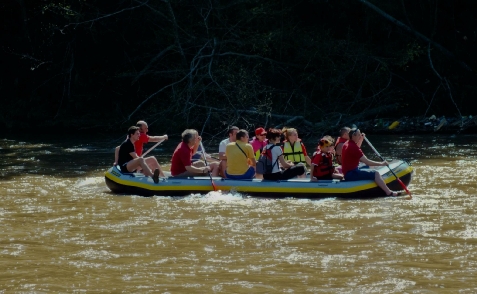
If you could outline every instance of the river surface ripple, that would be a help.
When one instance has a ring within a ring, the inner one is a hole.
[[[372,136],[368,137],[384,157],[409,159],[416,170],[410,189],[414,195],[411,201],[405,197],[353,200],[332,198],[313,200],[252,198],[245,195],[215,192],[184,197],[157,197],[119,196],[110,193],[104,182],[104,172],[113,160],[113,149],[119,142],[98,137],[92,144],[90,138],[44,139],[8,138],[0,139],[0,226],[0,256],[1,260],[0,293],[84,292],[169,293],[475,293],[477,289],[477,255],[476,176],[477,138],[469,135],[433,136]],[[152,152],[166,167],[177,141],[171,140]],[[365,153],[372,159],[372,151],[364,146]],[[207,149],[211,152],[216,148],[210,144]]]

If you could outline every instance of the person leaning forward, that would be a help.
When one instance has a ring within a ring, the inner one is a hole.
[[[128,135],[126,140],[120,145],[118,155],[118,164],[122,173],[133,173],[136,169],[141,168],[146,176],[150,176],[153,177],[154,182],[158,184],[159,178],[159,174],[162,173],[159,165],[154,157],[148,157],[154,159],[157,166],[153,173],[149,167],[146,159],[138,156],[135,151],[134,142],[138,140],[140,135],[139,128],[132,125],[128,130]]]
[[[182,177],[205,176],[210,171],[213,176],[218,176],[219,164],[216,162],[211,162],[207,167],[204,161],[197,161],[192,163],[192,157],[198,150],[202,138],[199,136],[197,131],[193,129],[186,129],[182,134],[182,142],[179,143],[173,154],[171,162],[171,168],[170,170],[173,177]]]

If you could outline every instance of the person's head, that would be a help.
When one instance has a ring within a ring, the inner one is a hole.
[[[182,134],[182,142],[187,144],[190,145],[194,145],[195,143],[195,141],[198,137],[198,132],[194,129],[186,129]]]
[[[261,142],[265,140],[267,133],[264,128],[260,127],[255,130],[255,135],[257,139]]]
[[[240,129],[236,134],[236,141],[248,142],[248,140],[249,136],[248,131],[244,130],[245,129]]]
[[[282,131],[278,129],[274,129],[270,128],[267,132],[266,137],[269,141],[270,142],[274,142],[279,141],[282,133]]]
[[[351,129],[348,127],[344,127],[342,128],[341,128],[339,132],[339,136],[347,140],[349,140],[350,139],[349,134],[349,133]]]
[[[236,137],[236,135],[239,130],[239,128],[235,126],[230,126],[228,130],[228,134],[230,141],[234,142]]]
[[[128,138],[132,138],[136,140],[137,140],[136,135],[138,138],[139,134],[139,128],[135,126],[132,126],[128,128]]]
[[[326,136],[321,139],[320,140],[318,145],[321,151],[324,152],[331,152],[334,147],[333,142],[334,144],[334,140],[330,136]]]
[[[137,122],[136,125],[139,129],[140,133],[147,133],[148,131],[148,125],[145,121],[141,120]]]
[[[294,128],[285,128],[281,131],[284,133],[285,137],[286,140],[290,142],[294,142],[298,140],[298,134],[296,129]]]
[[[362,134],[358,128],[354,128],[350,130],[349,135],[350,140],[351,140],[357,143],[360,139],[362,136]]]

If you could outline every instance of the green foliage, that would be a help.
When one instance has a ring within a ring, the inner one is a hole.
[[[454,59],[433,45],[428,53],[428,44],[409,31],[405,31],[358,1],[346,2],[315,0],[301,1],[279,0],[191,1],[187,0],[119,2],[92,0],[64,0],[60,2],[19,2],[21,7],[5,4],[3,24],[14,29],[1,38],[5,46],[0,60],[8,71],[0,83],[0,90],[9,98],[0,112],[0,124],[11,128],[19,119],[27,126],[57,125],[90,128],[123,128],[140,119],[165,121],[168,128],[178,132],[185,127],[207,128],[222,130],[228,123],[248,126],[281,124],[298,115],[311,124],[361,119],[379,116],[422,115],[430,108],[433,113],[455,113],[448,106],[451,95],[460,110],[469,109],[470,102],[476,93],[475,75],[458,66],[461,61],[475,69],[476,18],[469,0],[460,3],[431,1],[424,3],[408,0],[374,4],[413,30],[427,36],[454,54]],[[450,81],[448,91],[442,87],[443,77]],[[430,67],[430,56],[435,68]]]

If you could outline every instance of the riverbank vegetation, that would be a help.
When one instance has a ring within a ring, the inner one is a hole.
[[[360,121],[367,121],[377,125],[381,119],[390,120],[406,117],[450,116],[461,119],[475,113],[473,100],[477,93],[476,72],[477,13],[471,0],[453,1],[401,1],[254,0],[220,1],[185,0],[145,1],[65,0],[61,2],[16,0],[4,3],[0,6],[2,30],[0,59],[2,63],[0,125],[5,131],[32,130],[47,127],[70,131],[123,130],[140,119],[145,119],[158,130],[176,133],[189,126],[217,133],[234,124],[251,130],[257,126],[296,126],[311,133],[331,130]]]

